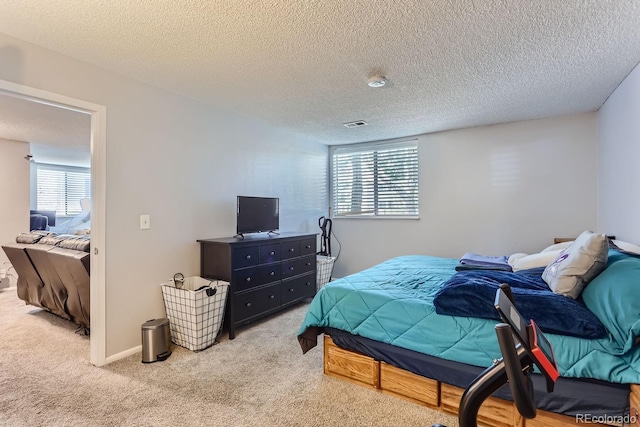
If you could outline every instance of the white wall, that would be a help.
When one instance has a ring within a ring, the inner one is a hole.
[[[640,65],[635,68],[611,95],[599,111],[598,118],[599,139],[598,145],[598,228],[614,235],[619,239],[638,244],[640,240],[640,198],[637,190],[640,185],[640,117]]]
[[[15,242],[17,233],[28,231],[29,227],[29,163],[24,158],[29,152],[29,143],[0,139],[0,244]],[[4,252],[0,250],[0,269],[8,268],[8,259]],[[15,284],[13,277],[11,284]],[[16,274],[12,269],[11,273]]]
[[[140,325],[148,319],[165,316],[159,285],[178,272],[188,275],[199,274],[199,248],[196,239],[235,235],[235,204],[237,194],[275,196],[281,199],[281,229],[288,231],[317,231],[317,217],[326,214],[327,147],[306,139],[183,97],[178,96],[4,35],[0,35],[0,79],[107,106],[106,279],[107,357],[140,345]],[[139,230],[139,214],[150,214],[151,230]],[[25,192],[28,207],[28,186]]]
[[[536,252],[551,244],[555,236],[576,236],[586,229],[596,229],[596,113],[578,115],[444,132],[419,136],[420,178],[420,220],[334,219],[334,232],[343,244],[339,259],[335,265],[334,278],[361,270],[391,257],[406,254],[420,254],[458,258],[466,252],[475,252],[487,255],[505,255],[516,252]],[[333,255],[337,253],[338,245],[334,238],[332,243]]]

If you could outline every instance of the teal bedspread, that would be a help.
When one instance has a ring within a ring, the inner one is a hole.
[[[477,318],[438,315],[434,310],[433,300],[437,291],[454,273],[458,260],[454,259],[413,255],[394,258],[361,272],[330,282],[319,291],[311,303],[299,332],[298,339],[304,352],[314,347],[323,327],[337,328],[360,336],[449,360],[484,367],[491,365],[493,360],[501,357],[494,329],[496,321]],[[618,383],[640,383],[640,346],[621,356],[607,353],[608,339],[595,339],[591,340],[559,335],[546,334],[555,350],[560,373],[563,377],[592,378]]]

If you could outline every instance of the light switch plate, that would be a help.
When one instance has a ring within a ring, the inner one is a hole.
[[[150,229],[150,215],[146,214],[148,215],[140,215],[140,229]]]

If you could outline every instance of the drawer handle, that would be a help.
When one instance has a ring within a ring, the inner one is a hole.
[[[268,254],[272,255],[275,255],[275,251],[272,251]]]
[[[273,272],[272,270],[269,274],[270,276],[274,276],[275,274],[274,270]]]
[[[246,259],[249,260],[251,259],[251,255],[246,255]]]
[[[307,261],[306,266],[310,266],[311,264],[312,263],[308,262]]]
[[[250,282],[251,281],[251,277],[247,277],[246,280],[246,282]]]
[[[310,249],[311,247],[312,246],[309,245],[305,246],[305,249]]]
[[[289,291],[290,292],[294,292],[294,288],[290,288]]]
[[[310,286],[311,284],[311,282],[306,282],[306,286]]]
[[[274,295],[270,295],[269,298],[269,299],[273,299],[276,297]]]
[[[248,302],[244,305],[247,307],[251,307],[251,303],[249,302]]]
[[[293,271],[294,270],[294,266],[292,266],[288,268],[290,269],[288,270]]]
[[[290,248],[289,251],[289,252],[293,252],[296,250],[294,248]]]

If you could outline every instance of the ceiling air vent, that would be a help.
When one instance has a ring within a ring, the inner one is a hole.
[[[348,128],[353,128],[360,127],[368,125],[368,123],[362,120],[360,120],[356,121],[343,123],[343,127],[344,126]]]

